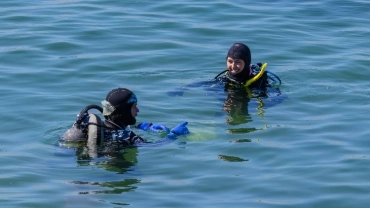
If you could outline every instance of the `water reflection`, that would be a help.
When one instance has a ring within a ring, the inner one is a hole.
[[[237,125],[250,122],[252,119],[248,112],[248,104],[250,100],[247,93],[243,90],[230,90],[227,92],[227,96],[224,103],[223,108],[224,111],[227,112],[230,117],[226,121],[227,124],[232,125]]]
[[[227,113],[229,117],[225,123],[235,127],[228,129],[228,132],[234,134],[243,134],[266,129],[267,127],[265,126],[261,128],[247,127],[234,128],[237,126],[249,123],[253,121],[249,109],[256,110],[258,111],[254,114],[258,116],[262,119],[264,119],[265,109],[271,107],[280,103],[288,97],[281,94],[280,89],[276,86],[272,86],[262,90],[259,90],[241,87],[238,88],[223,84],[216,80],[211,80],[207,81],[203,81],[192,83],[180,88],[167,92],[167,95],[172,97],[179,96],[183,96],[184,92],[193,88],[202,87],[208,96],[212,96],[223,102],[223,111]],[[216,115],[220,115],[218,112]]]
[[[98,154],[96,158],[91,158],[90,155],[89,150],[86,146],[82,146],[75,149],[77,161],[77,165],[84,166],[94,165],[98,167],[102,168],[108,171],[117,173],[118,174],[122,174],[133,169],[133,168],[137,163],[137,157],[138,151],[136,147],[124,147],[117,145],[112,145],[110,146],[106,146],[99,149]]]
[[[232,126],[236,126],[248,123],[253,121],[251,116],[248,110],[252,107],[257,110],[256,114],[263,119],[264,113],[265,113],[264,108],[265,105],[262,99],[268,95],[264,92],[253,92],[248,89],[225,89],[226,95],[223,106],[223,110],[230,116],[226,121],[226,123]],[[243,134],[265,129],[266,127],[262,128],[248,127],[241,127],[237,128],[233,127],[234,128],[228,128],[228,132],[234,134]],[[250,106],[250,104],[252,101],[254,105]]]
[[[67,183],[78,185],[89,186],[84,188],[78,188],[77,191],[80,194],[120,194],[124,192],[129,192],[134,190],[138,187],[135,185],[142,181],[136,177],[140,174],[136,167],[138,162],[137,155],[138,157],[138,148],[134,147],[121,146],[117,145],[112,145],[101,147],[97,152],[97,157],[91,157],[91,153],[84,143],[79,145],[75,144],[73,147],[64,145],[67,149],[73,149],[76,157],[76,161],[79,166],[88,166],[94,169],[100,169],[117,174],[126,174],[123,176],[119,176],[117,181],[112,180],[112,175],[103,174],[100,179],[92,175],[85,180],[78,180],[70,181]],[[92,190],[94,186],[100,188],[95,188],[98,190]]]
[[[133,185],[140,183],[140,180],[136,179],[125,179],[121,181],[101,182],[92,182],[74,181],[70,182],[71,184],[84,185],[94,186],[105,187],[111,188],[111,190],[107,190],[89,191],[80,191],[79,194],[122,194],[122,193],[131,191],[136,189],[137,187]]]
[[[218,155],[218,158],[228,162],[244,162],[249,161],[248,159],[244,159],[239,157],[234,156],[222,155]]]

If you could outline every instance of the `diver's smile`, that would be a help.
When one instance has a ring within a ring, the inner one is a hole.
[[[244,68],[245,64],[243,60],[241,59],[234,59],[230,57],[228,57],[227,60],[227,67],[229,71],[232,75],[235,75],[241,72]]]

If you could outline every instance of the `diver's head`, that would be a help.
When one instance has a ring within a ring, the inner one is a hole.
[[[106,99],[102,102],[103,110],[103,114],[106,119],[115,123],[121,126],[121,127],[125,127],[129,125],[132,125],[136,123],[136,117],[139,110],[137,107],[137,99],[134,93],[129,90],[125,88],[118,88],[112,90],[107,94]]]
[[[231,76],[239,80],[240,81],[244,81],[249,77],[251,76],[250,66],[251,62],[251,53],[249,47],[242,43],[234,43],[229,50],[226,57],[227,67]]]

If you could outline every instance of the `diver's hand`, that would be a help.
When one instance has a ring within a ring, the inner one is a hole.
[[[185,121],[186,122],[183,122],[179,124],[175,127],[171,129],[171,133],[172,133],[179,136],[179,135],[183,135],[188,134],[190,133],[187,127],[185,126],[189,123]]]
[[[175,90],[173,91],[167,92],[167,95],[173,97],[179,96],[183,96],[185,90],[181,88],[175,88]]]
[[[137,135],[132,132],[131,132],[129,137],[126,139],[125,140],[129,145],[133,145],[138,143],[142,143],[147,142],[144,139]]]
[[[143,122],[139,124],[136,126],[136,127],[145,131],[146,130],[148,130],[152,124],[153,123],[147,122]]]
[[[145,141],[144,139],[139,136],[135,135],[136,136],[131,137],[125,140],[131,145],[133,145],[139,143],[144,143]]]
[[[164,131],[168,132],[169,131],[169,127],[168,129],[165,125],[161,124],[153,124],[150,126],[150,130],[157,132],[162,131]]]
[[[182,96],[183,96],[184,92],[185,91],[169,91],[171,92],[167,92],[167,95],[171,97]]]

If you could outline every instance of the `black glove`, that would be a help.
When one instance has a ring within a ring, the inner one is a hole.
[[[132,131],[130,134],[130,137],[126,139],[125,140],[129,143],[127,144],[133,145],[137,143],[141,143],[146,142],[144,139],[137,135],[135,135]]]

